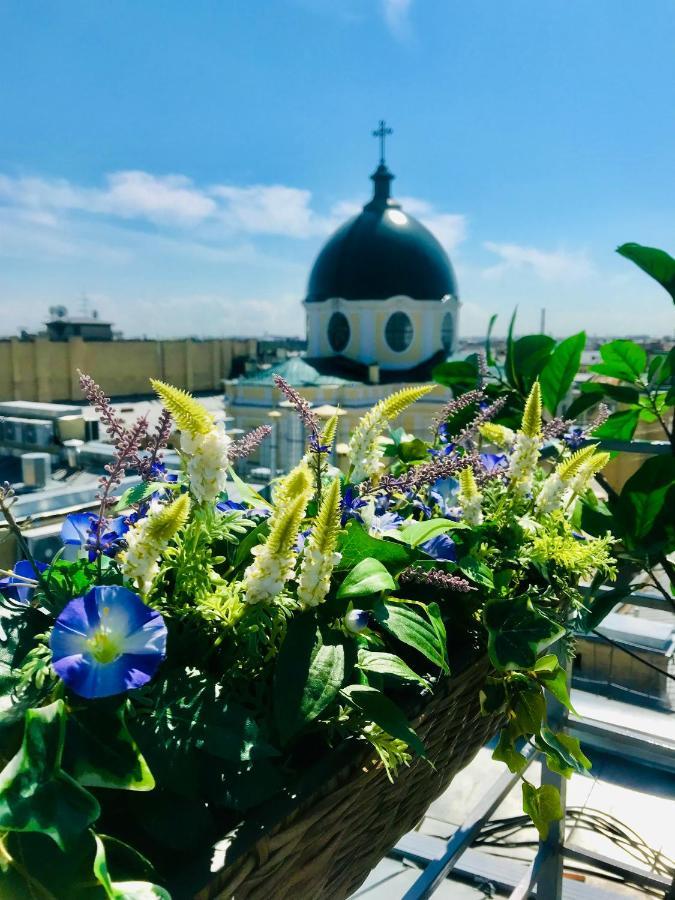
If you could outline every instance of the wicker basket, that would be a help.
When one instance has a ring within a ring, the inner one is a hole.
[[[353,760],[265,833],[230,863],[235,847],[231,847],[224,866],[209,885],[197,894],[197,900],[287,900],[342,900],[355,891],[396,842],[420,821],[431,802],[437,798],[499,727],[499,717],[482,717],[479,706],[479,692],[488,671],[487,661],[481,659],[459,675],[443,680],[414,724],[427,749],[433,767],[423,760],[417,760],[407,769],[402,769],[391,785],[381,764],[372,760],[372,753]]]

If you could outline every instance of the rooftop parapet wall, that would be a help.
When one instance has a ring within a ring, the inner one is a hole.
[[[72,338],[66,342],[54,342],[40,338],[33,341],[0,340],[0,400],[53,401],[82,401],[77,374],[78,368],[89,374],[113,397],[123,397],[150,393],[148,378],[159,378],[189,391],[214,391],[220,389],[222,379],[232,377],[235,360],[257,355],[256,339],[239,339],[229,338],[198,341],[192,339],[159,341],[123,340],[108,342],[86,342],[79,338]]]

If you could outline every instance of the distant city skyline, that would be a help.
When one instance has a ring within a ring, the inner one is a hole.
[[[464,4],[439,0],[277,0],[250,8],[201,0],[189,6],[123,0],[107,7],[76,0],[0,1],[0,333],[37,330],[56,304],[78,313],[82,296],[127,336],[304,334],[303,298],[312,261],[331,231],[368,199],[380,148],[371,134],[381,117],[394,129],[386,147],[397,199],[434,232],[450,254],[460,284],[462,337],[481,336],[492,313],[499,313],[497,333],[502,335],[517,304],[519,333],[538,329],[541,307],[547,309],[547,331],[560,336],[584,329],[590,334],[673,334],[672,303],[659,287],[613,251],[618,244],[632,240],[675,252],[675,116],[675,3],[653,0],[647,16],[643,3],[607,0]]]

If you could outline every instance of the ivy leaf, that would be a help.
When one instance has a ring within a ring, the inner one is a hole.
[[[526,781],[522,781],[523,811],[532,819],[541,839],[545,840],[548,836],[550,824],[563,818],[563,813],[560,795],[557,789],[551,785],[544,785],[537,787]]]
[[[583,774],[591,767],[591,762],[584,754],[581,749],[579,740],[563,733],[554,734],[549,727],[544,726],[535,739],[536,746],[545,753],[548,768],[568,778],[574,773]]]
[[[490,660],[497,669],[531,669],[541,651],[553,643],[564,634],[564,629],[536,609],[527,595],[523,595],[513,598],[493,598],[487,602],[484,613],[484,622],[489,634],[488,647]]]
[[[536,681],[528,679],[527,681],[516,685],[512,697],[512,706],[513,718],[510,724],[510,733],[512,737],[519,737],[523,735],[538,734],[546,714],[546,705],[542,689]]]
[[[108,900],[151,900],[156,897],[160,900],[171,900],[170,894],[163,888],[153,883],[137,881],[113,882],[108,871],[105,848],[103,842],[99,836],[94,834],[96,850],[93,866],[94,875],[103,888]]]
[[[337,695],[344,681],[345,673],[345,653],[343,643],[325,643],[313,613],[306,613],[294,618],[291,622],[277,659],[274,681],[274,711],[276,723],[282,742],[286,743],[307,724],[316,718]]]
[[[376,689],[365,685],[350,685],[341,692],[343,697],[369,720],[377,724],[390,735],[403,741],[420,756],[424,757],[426,753],[424,745],[416,733],[410,726],[406,717],[400,708],[387,697]]]
[[[66,766],[80,784],[90,787],[113,788],[140,791],[152,790],[155,785],[155,781],[144,758],[127,728],[125,720],[125,703],[114,710],[107,704],[98,702],[70,714],[67,725]]]
[[[549,692],[572,713],[576,714],[576,711],[572,705],[567,684],[567,673],[559,664],[555,669],[551,671],[541,670],[537,672],[537,677],[544,688]]]
[[[645,246],[635,243],[627,243],[618,247],[616,252],[635,263],[640,268],[654,279],[668,292],[675,303],[675,260],[666,252],[662,250]]]
[[[397,542],[375,538],[368,534],[361,524],[353,520],[348,522],[345,530],[340,533],[338,549],[341,554],[341,558],[336,567],[336,571],[350,571],[361,561],[367,557],[376,559],[389,569],[395,573],[409,565],[415,555],[409,549]]]
[[[600,346],[600,354],[604,362],[590,366],[588,370],[604,375],[620,379],[634,384],[645,371],[647,364],[647,355],[643,347],[630,340],[619,339]]]
[[[434,625],[415,611],[400,603],[386,602],[376,604],[372,612],[374,617],[384,629],[403,643],[413,648],[422,654],[444,672],[448,672],[447,647],[445,642]]]
[[[429,687],[428,682],[416,673],[399,657],[392,653],[362,650],[359,654],[358,661],[358,668],[368,672],[384,675],[390,675],[406,681],[417,682],[425,687]]]
[[[27,711],[25,717],[25,730],[21,748],[0,773],[0,830],[27,832],[40,832],[48,835],[65,851],[99,816],[100,808],[96,799],[61,768],[65,731],[65,707],[62,700],[58,700],[48,706]]]
[[[492,759],[496,761],[504,762],[513,774],[519,774],[527,767],[528,761],[526,757],[516,749],[513,739],[509,734],[507,730],[503,729],[500,734],[499,741],[492,755]]]
[[[337,599],[366,596],[389,590],[394,590],[396,585],[392,577],[382,563],[373,558],[366,558],[356,565],[349,573],[338,590]]]
[[[504,678],[496,678],[488,676],[485,681],[479,696],[480,697],[481,711],[484,715],[493,714],[504,710],[507,702],[507,697]]]
[[[543,405],[555,416],[558,407],[565,398],[579,369],[582,354],[586,341],[586,333],[582,331],[560,342],[554,350],[540,374],[540,381]]]

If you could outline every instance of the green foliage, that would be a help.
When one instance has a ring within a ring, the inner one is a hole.
[[[554,340],[546,335],[539,334],[535,335],[527,335],[507,344],[506,373],[510,384],[524,396],[528,394],[545,368],[549,365],[555,344]]]
[[[521,669],[529,669],[533,667],[540,652],[558,640],[565,632],[564,628],[539,611],[533,604],[530,596],[523,595],[504,599],[497,598],[487,601],[484,613],[484,621],[489,637],[488,648],[491,662],[498,670]]]
[[[631,383],[636,383],[646,368],[647,362],[646,352],[641,346],[630,340],[615,340],[602,346],[599,351],[604,362],[589,367],[591,371],[607,376],[627,381]]]
[[[65,734],[65,709],[63,701],[58,700],[48,706],[26,711],[24,737],[20,749],[0,773],[0,831],[37,832],[49,835],[64,852],[98,817],[100,810],[97,800],[61,768]]]
[[[428,682],[414,671],[399,657],[392,653],[361,650],[358,657],[358,667],[366,672],[395,677],[405,681],[416,682],[426,687],[430,686]]]
[[[274,700],[275,720],[282,742],[286,743],[315,718],[337,697],[345,678],[345,647],[342,639],[337,635],[325,641],[318,627],[315,614],[308,612],[295,617],[290,625],[276,664],[274,687]]]
[[[425,747],[415,732],[409,725],[406,717],[400,708],[384,694],[376,689],[366,685],[350,685],[340,692],[342,697],[369,721],[373,722],[390,735],[402,741],[422,758],[426,755]]]
[[[108,900],[151,900],[156,897],[160,900],[171,900],[170,894],[163,888],[155,884],[137,881],[113,882],[109,873],[104,843],[99,836],[95,835],[96,852],[93,867],[94,875],[103,888]]]
[[[150,497],[156,492],[170,490],[175,486],[171,483],[163,482],[146,481],[133,486],[127,489],[123,492],[114,508],[114,513],[120,513],[142,502]]]
[[[429,618],[425,618],[417,612],[404,604],[391,601],[378,603],[373,609],[373,615],[382,628],[403,643],[413,648],[424,656],[445,673],[449,671],[447,648],[433,615],[428,613]]]
[[[586,340],[586,335],[583,331],[560,342],[554,349],[545,365],[540,372],[540,380],[543,404],[552,415],[556,415],[557,409],[567,395],[578,371],[582,354]]]
[[[171,503],[163,507],[158,511],[148,516],[146,534],[149,542],[161,546],[169,543],[187,523],[191,504],[189,495],[186,493],[181,495]]]
[[[675,302],[675,259],[663,250],[644,246],[636,243],[626,243],[617,248],[617,253],[632,261],[640,268],[657,281],[668,292]]]
[[[80,784],[89,787],[149,791],[155,786],[155,781],[138,747],[126,725],[126,704],[105,701],[73,711],[67,720],[66,764],[69,771]]]
[[[446,533],[454,529],[467,527],[461,523],[450,520],[446,518],[433,518],[404,525],[396,534],[397,539],[413,547],[417,547],[440,534]]]
[[[366,558],[356,565],[349,573],[340,586],[337,595],[338,599],[366,596],[395,589],[396,585],[391,575],[382,563],[373,558]]]
[[[550,825],[556,821],[560,821],[563,817],[563,813],[560,795],[556,788],[551,785],[544,785],[537,787],[524,780],[522,785],[523,807],[526,814],[530,816],[539,833],[540,839],[545,840],[548,836]]]
[[[340,535],[338,543],[338,549],[341,554],[341,559],[335,568],[339,571],[349,571],[365,557],[371,557],[378,560],[391,572],[397,573],[410,564],[414,556],[409,550],[397,542],[378,539],[369,535],[362,525],[355,521],[350,521]]]

